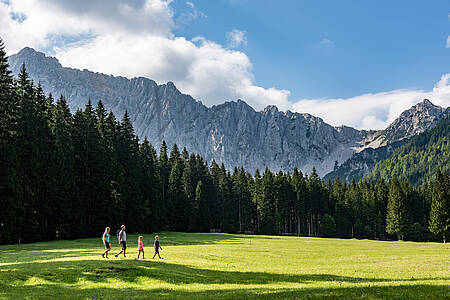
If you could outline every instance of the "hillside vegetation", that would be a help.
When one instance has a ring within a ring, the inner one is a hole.
[[[389,158],[378,163],[373,170],[367,177],[368,180],[375,181],[381,179],[389,180],[394,177],[407,180],[414,185],[419,185],[427,181],[432,178],[438,168],[445,170],[450,169],[450,117],[448,116],[434,128],[417,136],[414,137],[406,144],[397,149]]]

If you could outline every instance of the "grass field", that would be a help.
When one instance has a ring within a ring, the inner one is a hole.
[[[146,260],[137,260],[136,235],[128,235],[129,253],[126,259],[112,257],[108,260],[101,257],[102,248],[101,239],[90,239],[34,243],[20,246],[0,246],[0,299],[126,299],[135,298],[178,299],[182,298],[199,299],[273,298],[291,299],[302,298],[417,299],[450,299],[450,246],[436,243],[390,242],[360,240],[348,240],[294,237],[249,236],[224,234],[196,234],[163,232],[159,234],[161,242],[163,260],[152,260],[152,234],[143,235],[146,248]],[[119,246],[113,243],[112,253],[118,252]]]

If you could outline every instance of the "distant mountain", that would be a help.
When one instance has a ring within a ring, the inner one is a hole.
[[[30,76],[35,82],[39,81],[46,93],[51,93],[56,97],[62,94],[66,97],[72,111],[84,107],[89,98],[95,103],[101,99],[107,108],[113,111],[116,116],[120,118],[127,109],[137,134],[141,137],[146,136],[155,147],[159,147],[164,139],[170,147],[175,143],[180,147],[186,147],[189,152],[198,153],[209,161],[223,162],[228,169],[243,166],[251,172],[267,167],[275,171],[290,171],[297,167],[304,172],[310,172],[314,165],[320,175],[324,175],[332,170],[335,162],[342,163],[361,148],[374,131],[357,130],[349,127],[332,127],[321,119],[305,113],[281,112],[274,106],[268,106],[262,112],[257,112],[243,101],[232,101],[208,108],[188,95],[181,94],[172,82],[160,85],[152,80],[142,77],[130,79],[75,69],[62,67],[56,58],[48,57],[30,48],[25,48],[9,58],[10,66],[14,74],[18,74],[21,66],[24,62]]]
[[[370,174],[366,178],[369,180],[376,180],[381,178],[386,179],[390,179],[395,176],[401,179],[406,179],[413,184],[420,184],[429,179],[433,176],[438,168],[445,170],[450,170],[450,109],[447,109],[444,114],[446,117],[439,122],[434,128],[419,135],[412,137],[410,141],[396,150],[389,158],[378,163]]]
[[[424,100],[405,111],[391,124],[387,128],[376,133],[373,141],[367,145],[367,147],[376,148],[387,145],[400,140],[409,138],[413,136],[421,133],[435,126],[443,117],[444,108],[434,105],[429,99],[424,99]]]
[[[357,181],[371,172],[377,163],[390,157],[395,150],[406,143],[411,137],[424,132],[432,128],[446,117],[447,113],[445,109],[431,103],[428,99],[424,100],[405,111],[391,124],[384,130],[380,130],[373,135],[372,140],[369,138],[365,146],[361,151],[354,154],[346,161],[329,173],[324,178],[326,181],[333,180],[338,177],[342,180],[349,182],[353,179]]]

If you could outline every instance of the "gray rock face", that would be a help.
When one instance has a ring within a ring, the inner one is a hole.
[[[378,162],[390,157],[394,151],[409,140],[413,136],[434,128],[436,124],[445,118],[448,112],[446,109],[432,104],[428,99],[424,100],[404,112],[391,124],[385,130],[381,130],[366,138],[368,145],[360,152],[353,155],[345,162],[336,169],[326,175],[325,180],[339,178],[348,182],[354,179],[357,181],[370,173]]]
[[[65,96],[72,111],[84,107],[89,98],[95,103],[100,99],[119,119],[127,109],[137,134],[140,138],[146,136],[157,149],[165,139],[170,148],[175,142],[179,147],[186,147],[189,152],[198,153],[208,161],[223,162],[228,169],[243,166],[251,172],[268,167],[274,171],[291,171],[296,167],[305,172],[310,172],[314,165],[321,176],[332,170],[335,161],[342,163],[361,147],[361,141],[374,132],[361,131],[348,127],[332,127],[321,119],[308,114],[281,112],[274,106],[269,106],[261,112],[257,112],[242,100],[228,102],[208,108],[188,95],[181,94],[171,82],[160,85],[149,79],[140,77],[131,79],[62,67],[56,58],[48,57],[30,48],[25,48],[9,58],[10,66],[14,74],[18,74],[21,66],[24,62],[30,77],[36,82],[40,81],[45,93],[52,93],[54,97]]]
[[[400,140],[409,138],[432,128],[443,118],[443,114],[446,109],[435,105],[428,99],[424,99],[424,100],[405,111],[391,124],[387,128],[376,133],[373,141],[367,146],[371,148],[377,148]]]

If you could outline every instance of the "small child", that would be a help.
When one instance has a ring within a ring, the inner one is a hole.
[[[162,249],[162,248],[159,243],[159,237],[157,236],[155,236],[154,249],[155,247],[155,253],[153,257],[153,260],[157,254],[159,258],[162,259],[162,258],[159,253],[159,249],[163,250]]]
[[[142,251],[142,259],[145,259],[144,255],[143,240],[143,236],[139,236],[138,241],[138,252],[139,250],[138,256],[138,260]]]

